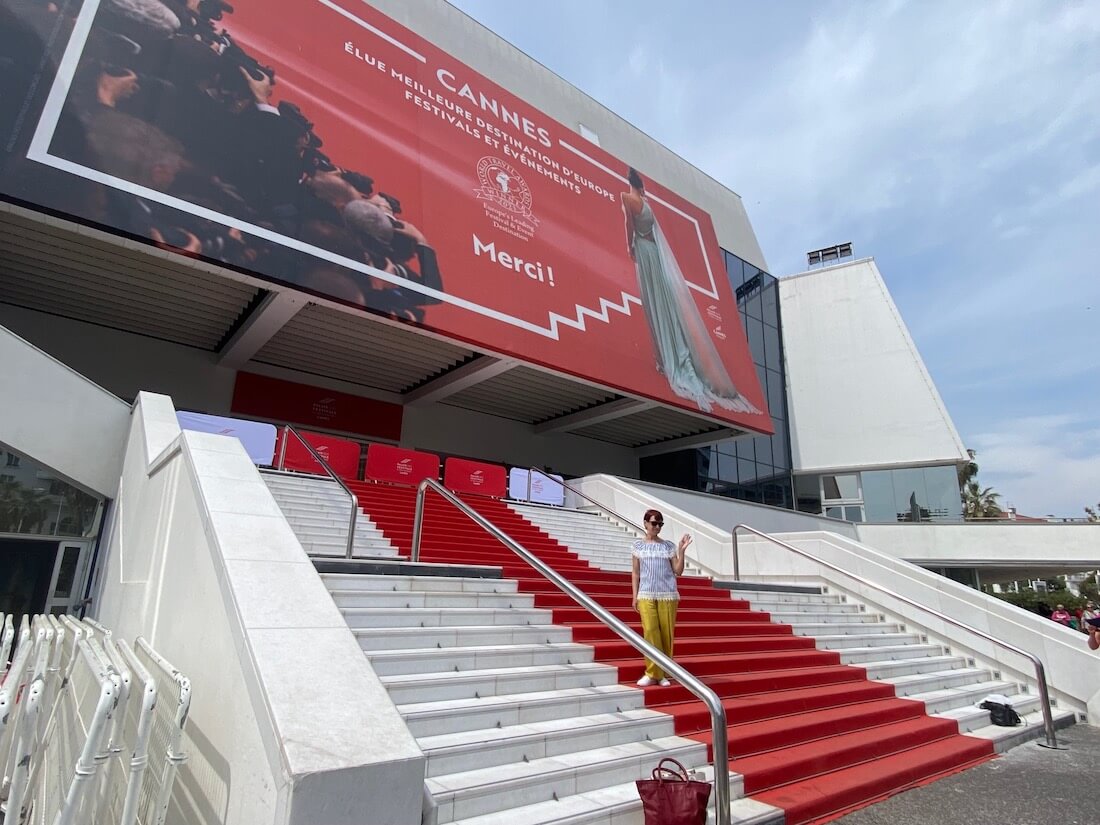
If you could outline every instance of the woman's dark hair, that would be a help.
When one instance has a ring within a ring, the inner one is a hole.
[[[644,190],[644,182],[640,174],[633,167],[629,168],[627,177],[628,181],[631,186],[640,190]]]
[[[388,202],[394,215],[401,214],[402,211],[400,202],[396,197],[384,192],[380,192],[379,195]]]
[[[663,522],[663,514],[659,510],[653,509],[648,509],[643,516],[643,523],[647,523],[655,518]]]

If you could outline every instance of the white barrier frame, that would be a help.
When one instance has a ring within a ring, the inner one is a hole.
[[[12,614],[4,614],[0,613],[0,626],[2,626],[2,632],[0,632],[0,683],[6,676],[9,663],[9,655],[11,654],[14,637],[14,628]]]
[[[56,825],[86,825],[87,820],[76,818],[84,809],[84,801],[95,779],[97,764],[95,757],[98,744],[109,721],[109,715],[116,698],[115,684],[87,640],[74,632],[74,656],[50,716],[43,751],[32,772],[30,784],[36,821]],[[64,790],[64,800],[53,800],[57,807],[55,814],[51,806],[46,763],[65,756],[57,752],[62,746],[62,737],[74,735],[84,736],[67,789],[57,786],[58,796]],[[59,729],[68,722],[81,723],[79,689],[86,689],[90,697],[98,688],[94,708],[86,726],[77,731]],[[10,825],[23,825],[17,820]]]
[[[191,690],[190,680],[152,648],[142,636],[137,638],[135,653],[140,661],[144,655],[153,666],[149,668],[155,679],[157,670],[161,677],[177,686],[178,690],[176,707],[172,713],[158,792],[151,812],[147,808],[145,822],[149,825],[164,825],[171,797],[172,789],[179,767],[187,761],[187,755],[182,749],[182,739],[190,708]],[[167,707],[168,696],[163,696],[156,707]]]

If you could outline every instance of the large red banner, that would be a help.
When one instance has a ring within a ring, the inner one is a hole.
[[[194,3],[177,0],[65,3],[73,33],[27,150],[27,158],[121,192],[114,200],[87,198],[84,213],[161,244],[208,257],[531,363],[762,432],[771,428],[709,214],[513,95],[363,2],[355,0],[299,0],[274,7],[270,0]]]
[[[396,441],[400,439],[403,408],[399,405],[314,386],[244,371],[237,372],[231,408],[234,412],[269,420],[284,421]]]

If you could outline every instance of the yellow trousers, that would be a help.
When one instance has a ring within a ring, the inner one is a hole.
[[[638,608],[643,628],[643,635],[646,640],[670,657],[673,657],[674,632],[678,601],[674,600],[662,600],[638,599]],[[647,657],[645,675],[656,681],[664,679],[664,671]]]

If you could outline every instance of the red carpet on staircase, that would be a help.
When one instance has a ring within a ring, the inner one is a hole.
[[[772,622],[770,616],[712,586],[708,578],[681,578],[675,649],[675,659],[719,694],[727,715],[730,769],[744,777],[745,795],[785,810],[787,825],[823,823],[882,798],[993,758],[993,743],[960,735],[954,721],[929,717],[921,703],[896,697],[892,685],[868,680],[862,668],[841,664],[838,652],[817,649],[812,638],[793,635],[791,626]],[[535,606],[552,610],[554,623],[572,627],[574,641],[594,646],[596,660],[616,666],[623,683],[633,683],[642,675],[643,663],[636,651],[441,497],[428,493],[420,561],[500,566],[505,577],[517,579],[521,591],[535,594]],[[635,611],[631,610],[630,574],[595,569],[500,501],[465,495],[464,500],[505,532],[641,633]],[[360,482],[350,482],[363,508],[402,554],[410,552],[415,496],[414,489]],[[709,712],[685,688],[676,685],[646,688],[646,706],[673,715],[677,734],[709,743],[712,737]]]

